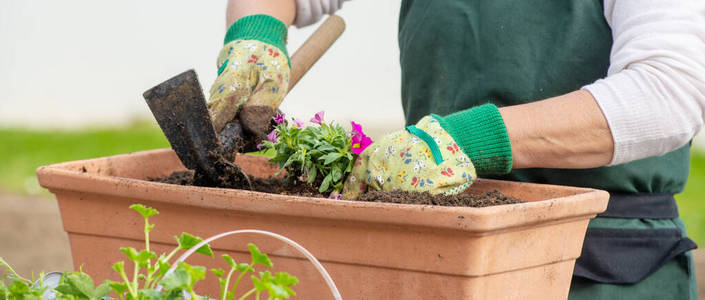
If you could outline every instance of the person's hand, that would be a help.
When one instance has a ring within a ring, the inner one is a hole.
[[[232,24],[225,37],[225,44],[218,57],[218,77],[212,85],[210,91],[210,97],[208,105],[214,127],[218,133],[228,122],[232,121],[243,106],[262,106],[270,109],[252,110],[266,115],[252,120],[264,120],[265,124],[242,124],[246,128],[267,127],[275,109],[279,106],[288,90],[290,69],[288,56],[285,45],[287,34],[287,28],[284,23],[273,17],[265,15],[254,15],[244,17]]]
[[[470,159],[460,148],[454,139],[440,124],[437,120],[430,116],[426,116],[414,126],[408,126],[406,130],[401,130],[387,135],[369,146],[358,156],[351,173],[346,180],[343,189],[343,199],[354,199],[367,190],[382,190],[386,191],[397,190],[421,192],[427,191],[433,194],[457,194],[463,192],[473,181],[476,177],[476,171]]]

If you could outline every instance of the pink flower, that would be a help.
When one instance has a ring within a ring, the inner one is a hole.
[[[324,115],[324,111],[319,111],[321,112],[316,113],[314,117],[310,119],[310,122],[315,123],[320,125],[324,120],[323,121]]]
[[[342,194],[338,193],[331,193],[328,198],[330,199],[334,199],[337,200],[341,198],[342,196]]]
[[[354,123],[356,122],[351,122],[352,126],[352,135],[353,133],[352,140],[351,149],[355,154],[359,154],[365,150],[369,145],[374,142],[367,136],[366,136],[362,130],[361,125]]]
[[[294,121],[295,124],[294,125],[295,128],[303,129],[304,127],[304,122],[297,118]]]
[[[275,130],[274,130],[268,134],[267,137],[268,140],[273,143],[276,143],[278,139],[278,132]]]
[[[262,150],[263,144],[264,143],[259,143],[261,144],[257,144],[256,148],[258,149],[256,150]]]
[[[284,122],[285,120],[285,114],[283,114],[277,113],[275,117],[273,117],[274,122],[278,125]]]
[[[353,121],[351,121],[352,129],[352,135],[354,136],[359,134],[364,135],[363,131],[362,133],[362,128],[360,124],[358,124]]]

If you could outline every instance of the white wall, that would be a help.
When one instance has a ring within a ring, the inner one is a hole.
[[[152,119],[151,114],[141,95],[143,91],[189,68],[196,68],[206,94],[216,75],[215,61],[225,32],[224,0],[212,1],[159,0],[143,1],[134,0],[112,1],[70,0],[61,1],[39,0],[34,1],[4,0],[0,3],[0,126],[69,127],[91,124],[122,124],[136,117]],[[341,38],[293,90],[282,105],[282,110],[306,119],[319,110],[326,110],[328,119],[347,124],[351,119],[373,127],[384,124],[390,128],[398,128],[403,124],[400,101],[400,77],[396,31],[399,1],[359,1],[346,2],[339,14],[346,20],[347,29]],[[316,29],[317,24],[303,29],[291,29],[288,48],[291,53]]]
[[[43,0],[1,0],[0,5],[0,126],[71,127],[98,124],[123,124],[135,118],[153,119],[141,95],[143,91],[189,68],[196,68],[206,94],[216,75],[215,61],[225,32],[224,16],[225,0],[195,1],[180,0],[120,1],[71,0],[58,1]],[[282,109],[292,115],[305,118],[320,110],[326,110],[328,119],[344,124],[354,119],[378,133],[399,128],[403,123],[400,101],[400,76],[397,41],[397,21],[400,0],[388,1],[358,0],[347,2],[339,13],[347,22],[347,31],[292,91],[282,105]],[[316,29],[317,24],[301,30],[292,28],[288,47],[291,54]],[[705,148],[705,139],[701,138],[695,144]]]

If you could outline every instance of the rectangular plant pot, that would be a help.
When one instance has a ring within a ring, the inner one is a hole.
[[[171,149],[162,149],[40,167],[37,172],[40,184],[56,195],[65,229],[69,236],[74,264],[93,276],[99,282],[106,278],[120,279],[111,269],[113,263],[125,259],[118,249],[122,246],[143,247],[143,221],[138,214],[128,209],[129,204],[140,203],[154,207],[161,212],[150,220],[157,226],[150,234],[156,251],[167,251],[176,246],[173,236],[185,231],[205,238],[222,232],[240,229],[260,229],[282,234],[299,243],[317,257],[328,270],[345,299],[566,299],[575,261],[579,256],[589,219],[606,209],[609,193],[592,189],[478,179],[468,192],[475,193],[494,189],[530,202],[519,204],[479,208],[373,203],[280,195],[238,190],[173,185],[146,181],[185,169]],[[231,254],[239,261],[250,262],[246,244],[251,241],[271,257],[276,271],[287,271],[301,280],[294,289],[300,299],[331,299],[331,293],[313,266],[292,248],[272,238],[247,235],[212,242],[214,250]],[[278,170],[263,157],[239,155],[237,163],[252,176],[264,177]],[[201,293],[216,297],[218,285],[210,273],[211,278],[198,285]],[[220,259],[191,256],[188,263],[224,267]]]

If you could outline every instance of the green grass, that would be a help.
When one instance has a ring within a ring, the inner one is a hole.
[[[0,191],[21,194],[48,193],[37,185],[35,171],[38,166],[67,161],[92,158],[158,148],[170,147],[159,128],[153,124],[144,122],[134,124],[124,128],[97,128],[65,131],[59,130],[54,131],[22,129],[0,128],[0,187]],[[680,209],[680,213],[688,228],[689,236],[699,244],[705,245],[705,183],[705,154],[692,151],[690,177],[684,192],[676,196]]]
[[[691,151],[690,175],[685,189],[683,193],[676,195],[676,199],[679,206],[679,212],[687,227],[689,237],[701,246],[705,245],[705,158],[705,154],[695,151]]]
[[[169,147],[168,141],[157,126],[146,122],[132,124],[123,128],[91,128],[72,130],[36,130],[26,129],[0,128],[0,172],[0,190],[13,193],[28,194],[45,193],[38,185],[35,174],[36,168],[43,165],[74,160],[84,159],[165,147]]]

